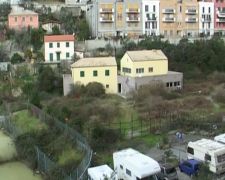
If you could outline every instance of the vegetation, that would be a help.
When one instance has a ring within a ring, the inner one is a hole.
[[[25,61],[22,56],[17,53],[15,53],[11,58],[11,63],[13,64],[17,64]]]
[[[47,126],[43,123],[41,123],[38,119],[34,117],[26,110],[16,112],[13,116],[13,122],[16,126],[17,127],[24,133],[39,131],[44,130],[42,129],[47,129]]]

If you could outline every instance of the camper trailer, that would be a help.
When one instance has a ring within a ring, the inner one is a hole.
[[[157,176],[156,176],[160,171],[160,167],[157,161],[133,149],[129,148],[124,150],[123,150],[113,153],[114,170],[115,170],[118,179],[129,180],[141,180],[146,179],[157,180]]]
[[[225,144],[222,144],[213,140],[207,139],[203,139],[193,142],[189,142],[187,147],[187,151],[188,159],[195,159],[203,162],[207,162],[209,164],[209,168],[211,172],[218,174],[225,172]]]
[[[115,177],[112,169],[107,165],[102,165],[100,166],[88,168],[88,180],[106,180],[104,179],[116,180],[116,177]]]
[[[225,134],[220,134],[222,135],[215,136],[214,139],[216,141],[220,143],[225,144]]]

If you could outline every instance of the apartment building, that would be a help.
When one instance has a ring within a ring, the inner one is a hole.
[[[159,29],[160,29],[159,25],[159,21],[160,17],[159,10],[160,1],[158,0],[142,0],[142,17],[143,25],[142,23],[143,34],[148,35],[146,36],[156,35],[160,35],[160,33]]]
[[[84,58],[77,61],[73,64],[71,65],[72,75],[72,79],[74,84],[81,84],[86,85],[91,82],[96,82],[100,83],[104,86],[107,93],[117,93],[117,64],[115,58],[116,57],[96,57],[94,58]]]
[[[202,36],[210,36],[214,34],[214,3],[209,1],[201,1],[203,2],[199,2],[199,34]]]
[[[59,63],[63,60],[71,60],[74,54],[74,36],[72,35],[47,35],[45,36],[44,37],[45,58],[45,62],[48,63]]]
[[[215,6],[214,13],[214,31],[220,34],[225,35],[225,0],[214,0],[214,8]]]
[[[95,0],[92,4],[88,4],[87,7],[87,21],[88,21],[91,28],[91,32],[93,37],[106,37],[119,36],[125,37],[123,36],[136,37],[143,34],[142,33],[142,26],[141,5],[141,1],[137,0]]]
[[[31,27],[32,28],[37,28],[39,27],[39,23],[38,14],[34,12],[29,10],[25,10],[20,8],[16,9],[14,9],[8,16],[8,26],[10,29],[21,30],[25,28]]]
[[[199,25],[198,20],[198,0],[184,0],[186,1],[178,0],[160,0],[160,15],[161,19],[160,24],[160,30],[161,34],[167,37],[184,37],[197,36],[198,34]]]

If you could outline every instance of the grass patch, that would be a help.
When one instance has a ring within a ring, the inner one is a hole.
[[[83,154],[84,153],[82,153],[79,151],[78,151],[71,146],[72,145],[67,145],[58,157],[58,164],[62,166],[69,164],[71,162],[75,163],[73,164],[77,164],[82,160]]]
[[[144,144],[150,148],[156,145],[156,144],[161,142],[162,138],[161,136],[157,135],[150,134],[142,137],[137,138],[137,140],[140,140],[144,142]]]
[[[15,125],[23,132],[21,133],[25,133],[37,131],[45,129],[47,129],[47,125],[43,123],[38,119],[30,114],[28,111],[29,110],[21,110],[23,111],[19,111],[15,113],[14,114],[12,120]]]

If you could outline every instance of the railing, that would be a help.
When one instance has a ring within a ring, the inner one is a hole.
[[[164,17],[163,20],[163,22],[175,22],[175,18],[173,17]]]
[[[186,12],[186,14],[191,14],[192,15],[197,14],[197,10],[195,9],[187,9]]]
[[[171,9],[173,8],[169,9],[163,9],[162,13],[163,12],[165,14],[174,14],[175,13],[175,9]]]
[[[138,8],[127,8],[126,11],[126,13],[140,13],[140,9]]]
[[[112,16],[110,17],[100,17],[100,22],[114,22],[114,17]]]
[[[185,21],[190,23],[194,23],[198,21],[198,19],[196,18],[186,18]]]
[[[100,8],[100,13],[114,13],[114,9],[112,8]]]
[[[128,22],[139,22],[140,21],[140,17],[127,17],[126,20]]]

